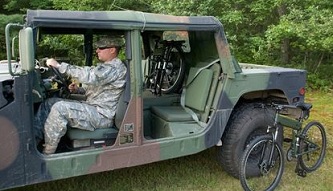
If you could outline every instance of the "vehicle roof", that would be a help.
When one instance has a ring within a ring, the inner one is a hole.
[[[209,16],[176,16],[160,14],[140,12],[136,11],[76,11],[54,10],[27,10],[27,22],[28,26],[37,27],[42,27],[87,28],[97,28],[106,29],[104,28],[123,29],[160,30],[162,29],[175,30],[219,30],[222,25],[215,17]]]

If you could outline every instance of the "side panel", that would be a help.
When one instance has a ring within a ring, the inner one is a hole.
[[[9,63],[9,73],[13,76],[17,76],[14,78],[8,78],[0,83],[1,104],[0,113],[0,189],[2,189],[25,185],[26,181],[25,180],[25,151],[30,149],[29,139],[26,137],[26,133],[30,132],[32,123],[31,118],[32,110],[30,98],[32,93],[31,86],[30,75],[23,75],[24,71],[34,70],[34,62],[33,55],[34,57],[32,38],[32,28],[27,28],[19,31],[20,64],[23,69],[18,73],[13,74],[10,62]],[[10,27],[14,26],[19,28],[23,27],[16,24],[8,24],[6,27],[6,40],[7,56],[10,61],[12,55],[10,54],[11,46],[10,39],[11,37],[10,32]]]
[[[27,119],[26,115],[28,112],[27,105],[19,100],[24,100],[25,95],[24,91],[26,87],[28,81],[27,76],[16,77],[13,87],[14,101],[5,106],[0,109],[0,189],[8,188],[26,184],[25,183],[25,174],[24,153],[26,148],[26,139],[25,135],[27,124],[22,122]]]
[[[251,92],[271,90],[278,90],[284,93],[287,99],[290,104],[295,104],[294,102],[304,102],[304,96],[299,94],[299,90],[305,87],[306,72],[302,70],[298,70],[286,69],[281,68],[279,69],[273,68],[271,69],[253,69],[243,70],[243,73],[237,74],[235,79],[228,78],[225,82],[225,88],[220,99],[219,105],[218,107],[222,109],[229,109],[234,107],[237,103],[240,98],[245,94]]]

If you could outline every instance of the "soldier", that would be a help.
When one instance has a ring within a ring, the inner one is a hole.
[[[86,101],[80,101],[57,98],[51,98],[42,103],[36,115],[35,119],[36,139],[42,140],[42,132],[44,132],[44,137],[45,141],[43,154],[51,154],[55,152],[61,137],[66,133],[68,124],[70,127],[93,131],[97,128],[107,128],[113,125],[113,119],[119,98],[123,90],[125,85],[126,67],[118,57],[117,58],[121,45],[120,39],[108,37],[104,37],[96,43],[97,48],[96,51],[98,58],[101,62],[95,67],[80,67],[63,63],[59,63],[54,59],[47,59],[47,65],[58,69],[61,73],[65,73],[86,86],[83,88],[72,83],[68,88],[73,93],[84,93],[86,97]]]

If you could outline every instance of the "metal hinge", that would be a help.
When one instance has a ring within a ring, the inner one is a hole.
[[[32,149],[31,139],[28,139],[27,141],[26,148],[27,151],[29,152],[27,153],[31,153]]]

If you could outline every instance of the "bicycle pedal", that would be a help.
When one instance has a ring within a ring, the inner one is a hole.
[[[289,143],[292,142],[292,139],[290,138],[284,138],[284,142],[285,142]]]
[[[301,177],[306,177],[307,173],[306,171],[302,169],[298,169],[297,175]]]

